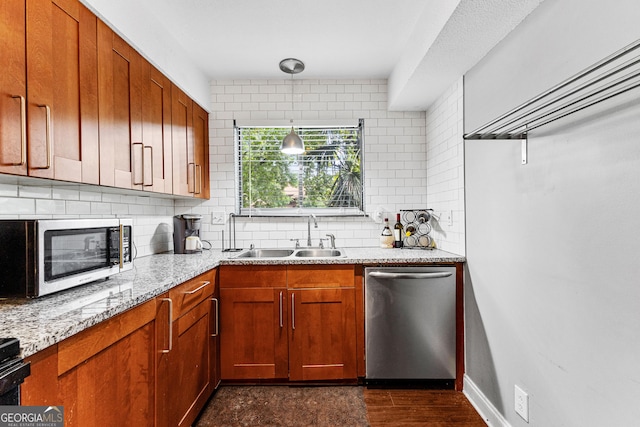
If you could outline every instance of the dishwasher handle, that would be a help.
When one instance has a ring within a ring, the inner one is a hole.
[[[445,271],[437,272],[422,273],[418,272],[394,272],[374,271],[369,273],[369,276],[382,279],[430,279],[450,277],[454,273]]]

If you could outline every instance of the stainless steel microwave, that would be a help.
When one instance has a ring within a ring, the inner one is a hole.
[[[0,220],[0,297],[38,297],[101,279],[133,267],[133,228],[131,219],[110,219],[19,220]]]

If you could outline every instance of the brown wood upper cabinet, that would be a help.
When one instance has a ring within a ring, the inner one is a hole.
[[[134,185],[141,185],[144,190],[169,194],[173,192],[173,170],[171,136],[171,81],[147,61],[142,59],[142,87],[143,91],[142,106],[142,139],[140,143],[134,142],[133,153],[133,173]]]
[[[172,137],[173,159],[173,193],[177,195],[190,196],[205,199],[209,198],[208,134],[208,114],[176,86],[172,85]]]
[[[103,22],[98,22],[98,61],[100,152],[100,185],[112,186],[129,189],[134,188],[132,155],[134,142],[141,143],[142,137],[142,57]]]
[[[171,111],[171,82],[130,46],[101,21],[98,25],[98,45],[100,121],[100,184],[110,186],[172,194]]]
[[[77,0],[12,0],[0,2],[0,169],[0,173],[20,175],[204,198],[209,199],[208,128],[208,113],[184,94],[128,44]]]
[[[5,173],[95,184],[99,183],[98,170],[98,127],[96,17],[76,0],[27,0],[3,2],[0,6],[0,62],[4,70],[0,75],[0,172]]]

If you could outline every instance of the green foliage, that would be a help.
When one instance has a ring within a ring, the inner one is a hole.
[[[243,130],[242,141],[242,203],[244,207],[267,208],[276,208],[287,207],[291,202],[291,198],[284,193],[285,186],[297,186],[297,175],[291,172],[290,167],[296,158],[284,154],[279,151],[280,142],[286,134],[286,130],[274,128],[249,128]]]

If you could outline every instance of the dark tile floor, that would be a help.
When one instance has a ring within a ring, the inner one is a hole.
[[[368,425],[362,387],[353,386],[322,386],[316,387],[290,386],[221,386],[194,426],[196,427],[239,426],[342,426],[364,427]]]

